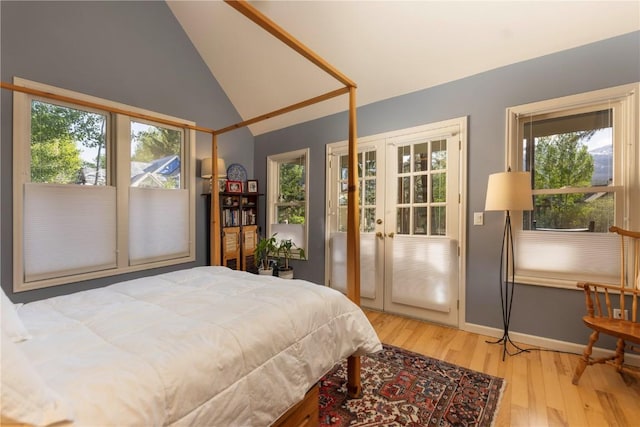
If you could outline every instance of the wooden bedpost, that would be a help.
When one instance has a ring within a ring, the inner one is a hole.
[[[215,131],[212,135],[212,172],[210,213],[210,265],[215,266],[220,265],[221,261],[220,226],[219,203],[218,186],[217,180],[219,175],[218,170],[217,136]]]
[[[347,241],[347,296],[359,306],[360,302],[360,251],[359,228],[359,202],[358,179],[357,127],[356,114],[356,88],[352,85],[349,89],[349,153],[348,186]],[[360,370],[361,361],[359,356],[349,356],[347,363],[348,382],[347,387],[349,397],[354,398],[361,397],[362,393]]]

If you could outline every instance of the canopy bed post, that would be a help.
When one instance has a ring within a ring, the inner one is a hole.
[[[360,290],[359,205],[357,148],[356,104],[355,95],[357,85],[338,70],[267,17],[245,0],[225,0],[226,3],[234,8],[246,17],[346,86],[343,90],[349,92],[349,159],[348,192],[347,267],[347,295],[355,304],[360,305]],[[347,389],[350,397],[360,397],[362,391],[360,373],[360,357],[349,356],[348,361],[348,380]],[[338,90],[299,104],[273,112],[279,114],[309,105],[310,101],[320,102],[322,97],[328,98],[340,94]],[[247,125],[254,122],[250,120],[224,129],[224,131]],[[271,113],[255,118],[256,121],[272,117],[275,114]]]
[[[218,189],[217,180],[219,175],[218,170],[217,133],[212,132],[212,177],[210,211],[211,212],[210,219],[210,265],[217,266],[221,264],[221,254],[219,208],[219,200]]]
[[[349,157],[348,180],[347,247],[347,296],[359,306],[360,302],[360,251],[359,228],[359,202],[358,179],[357,132],[356,109],[356,87],[352,85],[349,89]],[[361,397],[362,391],[360,370],[361,360],[359,356],[349,356],[347,363],[348,382],[347,387],[349,396],[353,398]]]

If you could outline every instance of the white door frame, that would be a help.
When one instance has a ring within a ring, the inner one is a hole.
[[[358,143],[365,143],[378,140],[398,137],[432,130],[434,126],[443,127],[458,125],[460,130],[459,165],[459,176],[458,233],[459,239],[458,250],[459,254],[458,261],[458,326],[466,324],[465,312],[466,308],[466,252],[467,208],[467,132],[468,117],[464,116],[435,123],[424,125],[358,138]],[[332,200],[333,196],[330,192],[332,185],[330,165],[327,160],[325,171],[325,198],[326,202],[325,209],[325,217],[330,210],[332,202],[337,204],[337,200]],[[325,277],[324,284],[328,287],[330,275],[330,267],[329,263],[330,255],[330,232],[329,227],[325,225]],[[333,151],[349,143],[345,140],[326,144],[326,159],[331,158]]]

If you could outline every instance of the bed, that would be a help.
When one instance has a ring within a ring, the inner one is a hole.
[[[381,344],[363,311],[338,291],[301,280],[286,280],[213,266],[193,268],[119,283],[102,288],[47,299],[18,306],[3,306],[2,410],[4,419],[39,425],[62,421],[68,426],[157,426],[161,425],[180,426],[267,426],[277,421],[312,388],[316,382],[338,362],[350,355],[361,355],[381,350]],[[16,316],[13,322],[3,319],[14,307]]]
[[[224,0],[232,7],[338,81],[343,87],[289,106],[217,130],[154,118],[156,122],[183,127],[210,134],[213,176],[217,176],[217,137],[221,134],[348,93],[349,101],[349,144],[347,238],[347,299],[336,291],[303,281],[282,282],[217,267],[174,272],[161,277],[140,279],[103,288],[26,304],[17,313],[7,298],[3,314],[12,313],[10,322],[3,322],[3,399],[3,417],[8,403],[4,396],[6,390],[27,394],[38,406],[13,408],[18,412],[42,420],[63,419],[67,425],[238,425],[299,424],[298,420],[312,420],[314,414],[306,413],[304,408],[317,409],[317,391],[312,385],[340,359],[348,356],[348,393],[352,398],[361,395],[360,355],[380,349],[380,344],[370,325],[356,304],[360,301],[359,211],[355,83],[244,0]],[[98,105],[1,82],[0,88],[111,111],[110,106]],[[220,265],[220,226],[217,215],[211,215],[211,266]],[[13,337],[5,337],[5,324],[14,324]],[[211,212],[218,212],[218,197],[211,197]],[[242,347],[236,336],[247,336],[247,347]],[[5,380],[17,381],[15,390],[5,386]],[[129,116],[148,119],[130,110]],[[261,378],[273,374],[266,384]],[[233,347],[240,354],[230,355]]]

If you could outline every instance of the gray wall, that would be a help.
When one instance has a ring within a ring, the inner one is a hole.
[[[10,82],[16,76],[194,121],[199,125],[215,129],[239,122],[240,118],[215,80],[166,4],[162,1],[124,2],[21,2],[1,1],[0,5],[1,81]],[[104,285],[119,280],[146,275],[148,271],[12,295],[12,92],[3,89],[1,96],[0,171],[1,231],[1,285],[14,302],[22,302]],[[253,170],[253,137],[246,128],[223,135],[219,139],[219,154],[229,163],[238,162]],[[155,272],[206,264],[206,198],[197,196],[197,262],[162,269]],[[210,157],[211,136],[205,133],[197,133],[197,159]],[[197,194],[202,190],[202,183],[197,179]]]
[[[469,117],[467,218],[472,220],[474,211],[483,211],[487,179],[490,173],[504,170],[505,136],[505,108],[512,106],[640,81],[640,31],[494,70],[425,90],[361,107],[358,111],[358,135],[362,137],[463,116]],[[296,276],[324,284],[324,233],[325,173],[324,162],[325,144],[347,139],[347,114],[342,113],[255,137],[255,176],[264,183],[266,172],[266,156],[309,146],[311,151],[309,194],[310,198],[309,237],[310,243],[309,260],[296,263]],[[499,301],[498,275],[503,222],[504,218],[501,213],[486,213],[484,227],[467,225],[466,322],[498,328],[502,326]],[[564,341],[584,343],[587,332],[580,319],[584,312],[583,296],[576,291],[518,285],[510,330]]]

